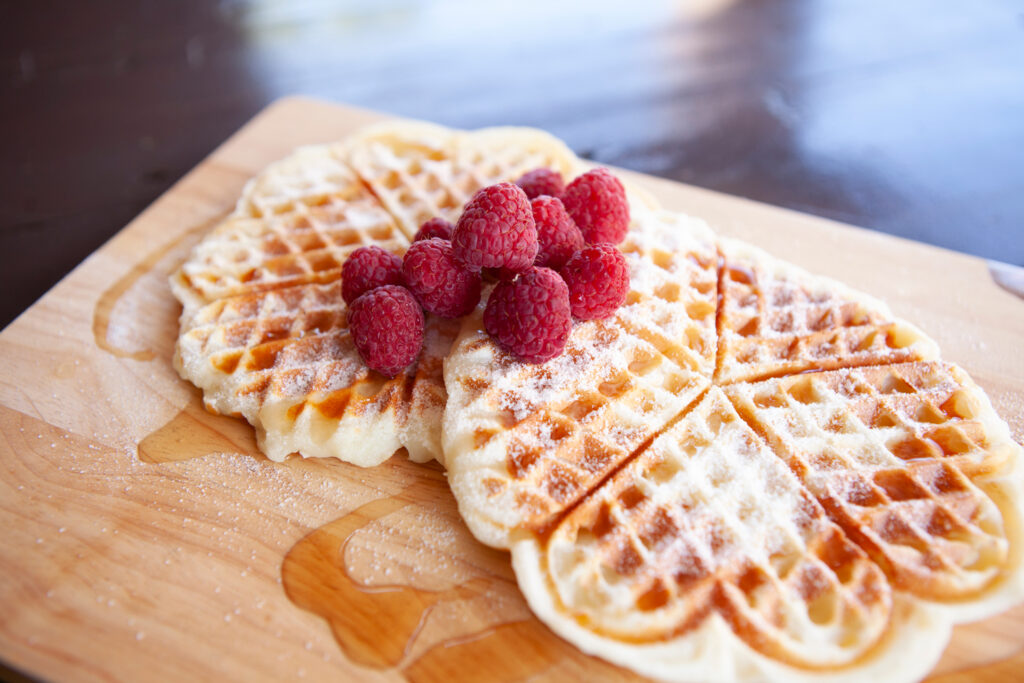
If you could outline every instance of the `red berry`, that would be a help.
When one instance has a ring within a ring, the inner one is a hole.
[[[426,311],[447,318],[458,318],[468,313],[479,303],[481,286],[481,274],[468,272],[455,261],[451,242],[438,238],[414,242],[404,257],[403,270],[408,287]]]
[[[355,250],[342,265],[342,297],[346,304],[351,305],[354,300],[367,291],[383,285],[403,285],[402,262],[399,257],[376,246],[365,246]]]
[[[572,315],[581,320],[601,319],[611,316],[624,302],[628,293],[630,281],[629,269],[624,257],[612,244],[603,243],[584,247],[573,255],[560,272],[568,287]]]
[[[394,285],[384,285],[361,295],[351,304],[348,315],[349,329],[356,348],[366,365],[386,376],[393,377],[415,360],[422,346],[424,330],[424,318],[422,310],[411,293],[405,288]]]
[[[544,195],[555,197],[560,197],[565,188],[564,180],[559,173],[547,168],[538,168],[525,174],[516,181],[517,185],[523,189],[528,198],[532,199]]]
[[[501,281],[494,288],[487,303],[483,318],[485,328],[498,345],[529,363],[541,363],[562,353],[571,330],[571,320],[568,287],[555,271],[546,268],[532,267],[513,281]]]
[[[468,203],[454,228],[452,243],[456,259],[466,268],[477,273],[483,268],[503,268],[516,272],[522,271],[531,266],[537,253],[537,235],[531,207],[525,193],[517,186],[510,183],[501,183],[480,189]]]
[[[422,224],[414,236],[413,242],[434,238],[440,238],[446,240],[451,240],[453,228],[452,224],[446,220],[440,217],[435,217],[428,220]]]
[[[566,189],[562,196],[564,206],[579,228],[588,244],[605,243],[617,244],[623,240],[627,232],[629,221],[629,210],[624,188],[619,180],[604,168],[598,168],[587,172],[573,180]]]
[[[549,267],[556,270],[560,269],[576,251],[585,246],[582,234],[566,211],[560,199],[549,196],[542,196],[532,199],[531,204],[537,229],[539,249],[534,265]]]

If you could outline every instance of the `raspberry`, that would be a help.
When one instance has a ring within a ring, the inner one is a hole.
[[[537,233],[530,204],[524,192],[517,186],[510,183],[500,183],[482,189],[468,202],[454,229],[452,243],[456,259],[465,267],[474,272],[478,272],[483,268],[505,268],[510,271],[519,272],[531,267],[537,252]]]
[[[532,267],[513,281],[502,281],[493,289],[485,309],[483,319],[486,330],[498,345],[529,363],[541,363],[562,353],[571,330],[571,322],[568,287],[556,272],[547,268]]]
[[[481,277],[462,268],[454,259],[451,243],[438,237],[414,242],[405,255],[403,263],[403,271],[408,287],[426,311],[447,318],[457,318],[469,313],[480,301]]]
[[[560,269],[573,254],[585,245],[582,234],[566,211],[561,201],[553,196],[542,196],[532,199],[531,204],[537,230],[539,248],[535,265],[549,267],[556,270]]]
[[[446,220],[440,217],[435,217],[428,220],[422,224],[414,236],[413,242],[434,238],[440,238],[446,240],[451,240],[453,228],[452,224]]]
[[[587,244],[606,243],[617,244],[624,239],[629,223],[629,210],[624,189],[620,181],[605,168],[599,168],[587,172],[573,180],[568,186],[562,196],[563,204],[581,231]]]
[[[385,285],[364,293],[353,302],[348,313],[349,329],[356,348],[366,365],[386,376],[393,377],[415,360],[422,346],[424,329],[424,318],[422,310],[411,293],[405,288],[394,285]]]
[[[565,188],[564,180],[559,173],[547,168],[538,168],[525,174],[516,181],[517,185],[523,189],[529,199],[533,199],[539,196],[546,195],[553,197],[560,197]]]
[[[613,245],[605,243],[585,247],[574,254],[560,272],[568,287],[572,315],[581,320],[599,319],[609,317],[624,303],[629,289],[629,269],[623,256]]]
[[[364,293],[382,285],[404,285],[401,259],[377,246],[366,246],[355,250],[342,265],[342,297],[346,304],[351,305],[354,300]]]

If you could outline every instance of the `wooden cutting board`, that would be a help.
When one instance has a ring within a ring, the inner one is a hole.
[[[198,392],[176,375],[170,363],[180,309],[168,290],[166,278],[205,231],[230,210],[246,179],[297,145],[335,140],[381,115],[303,99],[284,99],[263,112],[0,334],[0,661],[30,675],[59,680],[246,679],[512,680],[526,678],[631,679],[631,674],[580,654],[533,620],[518,592],[506,556],[475,543],[459,520],[439,466],[414,466],[399,456],[374,469],[295,458],[278,465],[259,455],[247,423],[204,413]],[[991,397],[1019,441],[1024,429],[1024,302],[994,285],[982,260],[663,180],[633,176],[669,207],[703,216],[722,232],[749,240],[816,272],[828,274],[885,299],[938,340],[946,358],[964,365]],[[935,681],[1001,680],[1024,669],[1024,607],[981,623],[959,628],[934,676]]]

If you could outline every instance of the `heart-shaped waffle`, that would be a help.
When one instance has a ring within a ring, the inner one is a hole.
[[[576,324],[568,344],[573,355],[533,367],[509,359],[472,320],[466,321],[446,363],[445,461],[462,516],[479,540],[511,550],[518,580],[534,612],[556,632],[588,652],[646,674],[677,681],[834,680],[915,680],[934,666],[955,623],[999,612],[1023,598],[1020,449],[981,391],[960,368],[938,361],[938,347],[916,327],[893,316],[885,304],[827,278],[814,276],[748,245],[712,235],[706,227],[680,215],[639,212],[622,249],[632,257],[632,291],[626,305],[604,325],[617,329],[618,345],[600,342],[595,323]],[[657,330],[669,310],[692,321]]]

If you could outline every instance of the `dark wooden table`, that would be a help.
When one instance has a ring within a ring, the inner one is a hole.
[[[460,0],[256,1],[250,2],[97,0],[88,2],[0,2],[0,137],[0,326],[7,323],[263,106],[280,95],[302,93],[464,127],[511,123],[544,127],[590,158],[1018,264],[1024,264],[1024,6],[1016,0],[952,3],[917,0],[893,2],[690,0],[686,2],[560,2],[529,0],[498,4]]]

